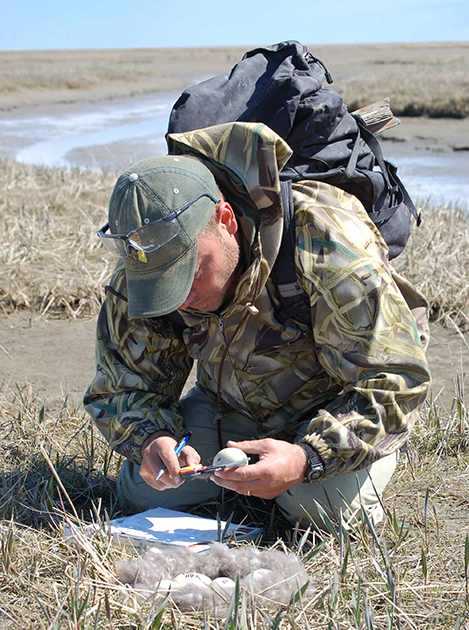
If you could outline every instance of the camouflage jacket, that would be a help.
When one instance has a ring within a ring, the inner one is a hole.
[[[110,283],[113,292],[108,294],[99,315],[96,348],[97,373],[85,396],[85,406],[114,450],[139,464],[141,444],[153,432],[163,428],[179,434],[183,425],[178,401],[194,360],[198,360],[197,381],[215,400],[219,391],[219,409],[222,414],[235,409],[253,418],[258,436],[277,436],[287,440],[296,426],[310,419],[308,431],[303,440],[313,446],[321,456],[327,477],[362,468],[399,448],[407,439],[431,380],[421,340],[425,338],[425,301],[410,285],[394,274],[387,260],[386,245],[357,198],[321,182],[304,181],[293,185],[297,245],[295,258],[298,280],[311,298],[311,327],[291,320],[281,323],[276,319],[277,296],[269,275],[278,251],[283,227],[278,174],[291,153],[288,145],[267,126],[253,123],[234,123],[169,136],[169,153],[192,153],[200,156],[213,173],[237,214],[244,239],[243,249],[247,267],[238,283],[232,302],[219,314],[180,312],[187,326],[181,330],[168,317],[129,319],[127,312],[125,270],[118,264]],[[274,421],[283,425],[282,435],[273,432]],[[418,327],[414,315],[418,314],[423,323]]]

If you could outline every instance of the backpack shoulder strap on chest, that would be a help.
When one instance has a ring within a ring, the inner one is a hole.
[[[279,322],[283,323],[289,318],[311,326],[311,314],[309,297],[297,280],[295,261],[295,248],[296,244],[295,231],[295,221],[292,192],[292,184],[289,180],[281,182],[281,193],[284,216],[284,225],[282,239],[277,258],[271,272],[271,277],[281,306],[276,311],[276,316]]]

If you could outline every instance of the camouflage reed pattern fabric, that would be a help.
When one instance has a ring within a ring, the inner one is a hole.
[[[289,156],[288,146],[266,126],[252,123],[236,123],[170,136],[169,144],[171,153],[192,153],[201,156],[214,173],[237,212],[245,241],[243,249],[247,263],[232,302],[219,314],[182,313],[187,328],[179,331],[167,317],[137,320],[127,318],[125,270],[118,264],[110,284],[119,296],[109,293],[99,315],[96,352],[97,374],[85,395],[85,406],[113,448],[136,463],[141,463],[140,448],[147,436],[162,428],[179,434],[183,426],[178,400],[194,360],[198,360],[198,382],[215,400],[220,379],[220,414],[227,414],[235,408],[253,419],[253,437],[270,436],[292,440],[296,427],[310,419],[305,441],[315,446],[324,463],[327,477],[360,469],[398,449],[407,440],[431,381],[421,339],[426,339],[425,316],[418,327],[407,301],[420,316],[425,313],[425,300],[407,283],[394,274],[386,258],[386,246],[357,198],[323,183],[307,181],[293,185],[296,226],[296,262],[298,279],[311,298],[311,328],[290,319],[283,325],[275,317],[277,298],[269,276],[280,242],[282,227],[278,172]],[[248,310],[253,302],[259,313]]]

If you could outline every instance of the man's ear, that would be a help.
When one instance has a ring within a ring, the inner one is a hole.
[[[228,234],[232,236],[236,234],[238,230],[238,225],[237,221],[236,216],[233,209],[229,203],[225,201],[221,201],[218,206],[217,209],[218,226],[223,230],[226,230]]]

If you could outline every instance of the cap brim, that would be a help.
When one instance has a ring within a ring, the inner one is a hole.
[[[145,318],[165,315],[178,309],[185,301],[191,289],[195,273],[197,254],[197,243],[189,249],[177,261],[164,269],[154,270],[147,273],[137,272],[126,269],[128,296],[128,313],[130,318]]]

